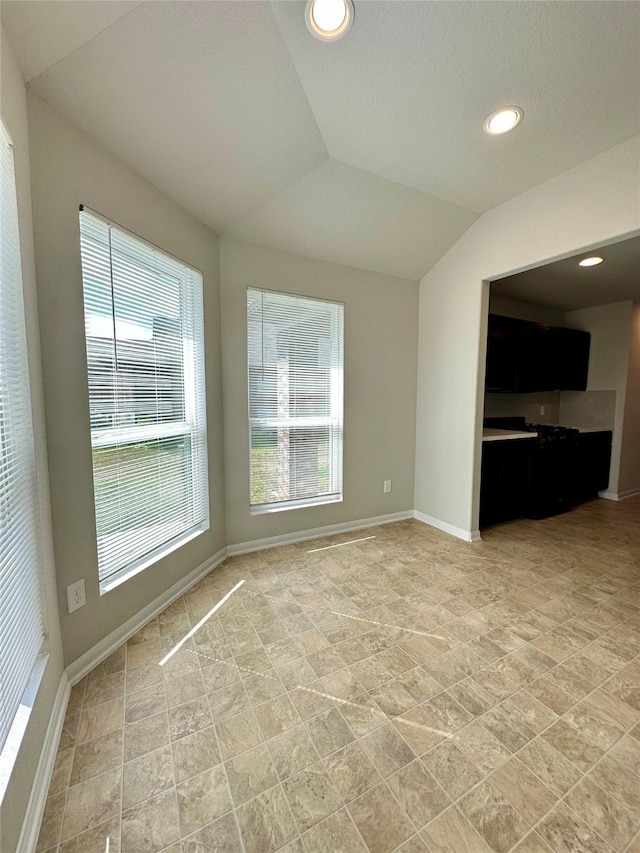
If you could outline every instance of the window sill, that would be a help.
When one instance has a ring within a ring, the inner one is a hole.
[[[49,656],[46,651],[37,657],[29,682],[17,711],[11,728],[0,754],[0,805],[2,804],[21,745],[26,731],[35,702],[45,671]]]
[[[250,515],[260,515],[302,508],[307,508],[329,504],[342,502],[343,498],[342,494],[334,494],[315,498],[298,500],[286,501],[278,503],[250,506]]]
[[[100,595],[106,594],[165,557],[209,529],[209,520],[203,523],[167,543],[154,551],[141,560],[100,581]]]

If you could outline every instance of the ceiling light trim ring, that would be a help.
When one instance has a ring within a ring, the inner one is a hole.
[[[336,0],[337,3],[341,3],[344,7],[344,16],[340,24],[335,28],[331,30],[325,29],[318,23],[314,17],[314,9],[317,3],[326,2],[328,0],[308,0],[305,10],[305,20],[307,27],[313,36],[322,41],[335,41],[343,37],[349,30],[352,26],[355,14],[354,4],[352,0]]]
[[[584,258],[578,262],[579,267],[587,268],[599,265],[604,262],[604,258],[597,256],[591,256]]]
[[[504,135],[517,127],[522,121],[524,117],[524,112],[520,107],[514,106],[508,106],[495,111],[487,117],[483,124],[483,129],[484,133],[490,136]],[[511,122],[506,122],[501,128],[500,121],[495,122],[502,117],[506,119],[510,114],[512,117]]]

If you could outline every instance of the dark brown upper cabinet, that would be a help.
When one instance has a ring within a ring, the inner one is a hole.
[[[588,332],[565,328],[547,326],[527,321],[490,313],[488,327],[487,356],[485,388],[487,392],[517,392],[521,393],[563,390],[585,390],[587,385],[590,339]]]

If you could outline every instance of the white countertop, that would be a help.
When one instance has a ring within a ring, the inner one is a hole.
[[[537,432],[525,432],[513,430],[507,430],[491,428],[483,428],[483,441],[511,440],[514,439],[532,439],[537,437]]]
[[[490,441],[537,438],[537,432],[525,432],[521,431],[490,428],[483,428],[483,442]],[[612,431],[613,427],[605,427],[573,424],[575,425],[563,425],[577,430],[581,433]]]

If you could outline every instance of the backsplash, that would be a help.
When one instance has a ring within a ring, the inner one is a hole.
[[[484,417],[524,416],[527,421],[532,423],[599,426],[611,428],[615,420],[616,391],[562,391],[519,394],[515,393],[507,393],[485,394],[485,404]],[[543,415],[540,410],[542,405],[545,410]]]
[[[508,393],[485,394],[485,417],[524,416],[529,423],[558,424],[560,421],[560,392],[541,392],[524,394]],[[541,415],[540,406],[544,406],[545,412]]]
[[[560,408],[560,423],[571,425],[575,424],[595,426],[612,427],[615,421],[616,391],[563,391],[561,395]]]

